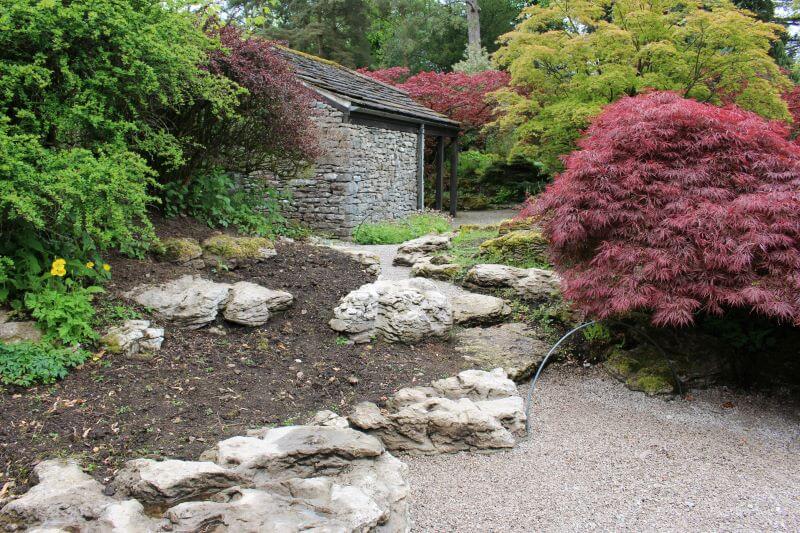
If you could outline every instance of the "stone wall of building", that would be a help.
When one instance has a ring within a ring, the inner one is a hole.
[[[287,216],[313,228],[344,238],[348,237],[361,222],[401,218],[415,211],[417,199],[416,164],[417,134],[347,123],[343,122],[343,113],[322,102],[316,102],[314,111],[315,121],[318,127],[321,152],[314,167],[299,176],[274,176],[270,178],[271,185],[291,195],[291,203],[287,208]]]

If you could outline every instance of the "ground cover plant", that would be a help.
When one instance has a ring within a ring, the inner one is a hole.
[[[789,140],[787,127],[733,106],[719,107],[690,100],[669,92],[659,92],[623,99],[607,108],[588,130],[577,151],[565,159],[566,170],[523,214],[543,214],[555,266],[562,273],[564,296],[594,317],[608,317],[640,310],[651,313],[653,324],[679,326],[693,323],[697,314],[723,315],[729,309],[741,309],[786,322],[800,324],[800,282],[796,274],[800,266],[800,147]]]
[[[446,216],[433,213],[424,213],[412,215],[404,219],[390,221],[366,222],[357,227],[353,234],[353,241],[360,244],[397,244],[425,235],[433,233],[440,234],[451,230],[450,220]]]

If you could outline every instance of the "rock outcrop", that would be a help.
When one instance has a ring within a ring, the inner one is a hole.
[[[42,333],[34,321],[10,321],[2,322],[0,319],[0,341],[11,344],[25,341],[36,342],[40,341],[42,337]]]
[[[272,290],[249,282],[241,282],[234,284],[218,283],[196,276],[187,276],[158,285],[142,285],[126,293],[125,296],[146,307],[153,309],[158,315],[180,327],[191,329],[197,329],[214,321],[220,311],[224,311],[223,315],[229,321],[249,326],[263,325],[268,319],[270,312],[288,308],[292,304],[293,296],[285,291]]]
[[[125,355],[132,355],[142,352],[146,352],[155,351],[160,349],[164,340],[164,329],[151,327],[150,321],[146,320],[126,320],[123,325],[110,328],[106,335],[101,338],[101,344],[105,346],[108,351],[112,353],[121,353]]]
[[[470,268],[465,277],[465,283],[469,286],[484,288],[511,288],[523,299],[534,301],[541,301],[549,299],[559,294],[560,277],[554,272],[549,270],[534,268],[523,269],[499,264],[480,264]]]
[[[514,447],[517,437],[523,435],[525,418],[523,402],[512,382],[501,368],[490,372],[471,370],[465,371],[454,377],[433,382],[430,387],[417,387],[401,389],[387,403],[387,409],[380,409],[375,403],[365,402],[356,405],[349,417],[352,426],[379,437],[388,449],[414,454],[433,454],[472,450],[495,450]]]
[[[379,336],[391,342],[400,342],[413,343],[429,337],[445,337],[449,334],[453,324],[453,312],[449,301],[436,287],[432,282],[424,279],[413,278],[408,280],[394,281],[379,281],[364,285],[345,296],[334,310],[334,317],[330,322],[331,328],[348,336],[355,342],[368,342],[371,338]]]
[[[442,234],[440,235],[428,235],[408,241],[399,246],[397,253],[393,261],[394,265],[407,266],[412,266],[417,263],[431,258],[441,252],[451,249],[453,234]]]
[[[481,368],[494,368],[501,365],[507,372],[510,379],[518,382],[528,379],[539,366],[551,345],[540,337],[534,330],[524,323],[509,323],[485,328],[479,327],[463,329],[455,333],[456,351],[463,354],[464,359]]]
[[[452,300],[455,324],[464,326],[487,325],[496,324],[502,322],[510,316],[511,312],[510,306],[501,298],[475,293],[465,292],[456,295]]]
[[[207,531],[236,533],[321,531],[340,532],[409,532],[407,467],[384,450],[384,445],[374,437],[352,429],[320,426],[292,426],[255,431],[249,435],[225,440],[204,454],[205,461],[192,461],[139,459],[128,462],[106,488],[82,472],[75,461],[54,460],[42,462],[34,470],[40,481],[25,494],[0,509],[0,523],[14,531],[23,528],[40,531],[125,532]]]
[[[184,264],[200,260],[197,266],[200,266],[203,249],[195,238],[181,237],[168,237],[160,240],[160,245],[155,246],[156,254],[160,260]]]

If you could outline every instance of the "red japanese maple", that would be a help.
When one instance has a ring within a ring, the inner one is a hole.
[[[461,123],[465,132],[476,132],[483,126],[494,119],[495,108],[487,99],[487,94],[508,85],[510,77],[508,73],[492,70],[471,74],[460,72],[441,73],[435,72],[421,72],[404,80],[409,70],[402,67],[394,67],[390,69],[375,71],[362,70],[361,72],[381,81],[393,84],[407,92],[415,100]]]
[[[639,310],[651,311],[653,324],[678,326],[692,323],[697,313],[721,314],[727,309],[746,308],[763,315],[800,324],[800,148],[787,139],[787,127],[734,107],[718,107],[689,100],[669,92],[657,92],[619,100],[610,106],[592,123],[578,149],[565,159],[566,169],[542,195],[524,209],[522,215],[541,214],[552,248],[552,259],[563,276],[564,296],[591,315],[602,318]]]

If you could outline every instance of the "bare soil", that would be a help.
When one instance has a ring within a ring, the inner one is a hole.
[[[196,272],[216,281],[233,282],[246,280],[276,289],[289,290],[295,297],[295,306],[283,313],[274,315],[264,327],[248,328],[221,322],[215,324],[228,333],[222,336],[209,332],[209,327],[191,332],[167,326],[163,349],[153,355],[129,357],[107,354],[73,371],[66,379],[51,386],[0,390],[0,490],[5,484],[15,494],[28,488],[31,469],[40,460],[57,456],[75,456],[99,479],[107,478],[127,459],[138,457],[194,458],[219,440],[244,433],[250,428],[298,422],[322,408],[338,411],[360,400],[380,401],[399,388],[454,374],[463,364],[449,343],[437,341],[410,346],[379,343],[364,345],[344,345],[327,324],[339,299],[350,291],[373,280],[355,261],[330,249],[298,244],[277,244],[278,256],[264,262],[245,265],[232,271],[198,270],[167,263],[110,256],[113,280],[107,284],[101,314],[119,303],[123,292],[140,283],[163,281]],[[188,235],[202,239],[212,231],[187,220],[159,221],[157,230],[160,235]]]

